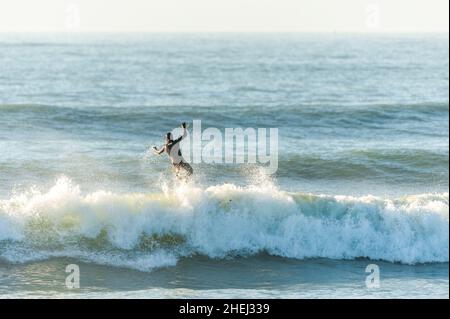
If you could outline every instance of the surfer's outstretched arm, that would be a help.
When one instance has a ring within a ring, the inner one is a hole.
[[[156,155],[160,155],[165,151],[165,147],[164,146],[162,147],[158,150],[159,149],[155,146],[153,146],[153,150]]]

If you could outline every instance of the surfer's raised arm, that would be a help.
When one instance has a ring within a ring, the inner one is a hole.
[[[178,138],[170,142],[171,147],[172,146],[180,142],[186,137],[187,137],[187,125],[184,121],[182,124],[183,132],[183,134]]]

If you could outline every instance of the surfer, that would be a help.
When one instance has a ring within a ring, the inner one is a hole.
[[[180,148],[180,143],[187,135],[187,125],[184,121],[182,124],[183,132],[182,136],[174,140],[172,132],[167,133],[165,139],[165,143],[159,150],[156,146],[152,146],[155,154],[160,155],[165,152],[167,153],[172,163],[175,174],[179,179],[184,178],[190,177],[193,173],[193,169],[186,161],[183,157]]]

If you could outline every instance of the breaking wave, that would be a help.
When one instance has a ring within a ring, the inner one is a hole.
[[[449,261],[449,216],[448,193],[436,194],[423,194],[392,199],[370,196],[358,197],[317,195],[286,192],[269,183],[257,186],[238,187],[229,183],[203,189],[197,186],[185,185],[159,193],[145,194],[119,194],[103,191],[85,194],[65,176],[46,192],[33,191],[17,194],[8,199],[0,200],[0,260],[12,263],[22,263],[55,257],[65,257],[76,258],[88,262],[148,271],[155,268],[176,265],[179,258],[201,254],[214,258],[224,258],[262,253],[290,258],[322,258],[343,259],[366,258],[411,264]]]

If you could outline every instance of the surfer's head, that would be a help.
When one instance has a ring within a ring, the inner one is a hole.
[[[167,133],[165,138],[166,142],[169,142],[173,140],[173,136],[172,133],[168,132],[170,133]]]

